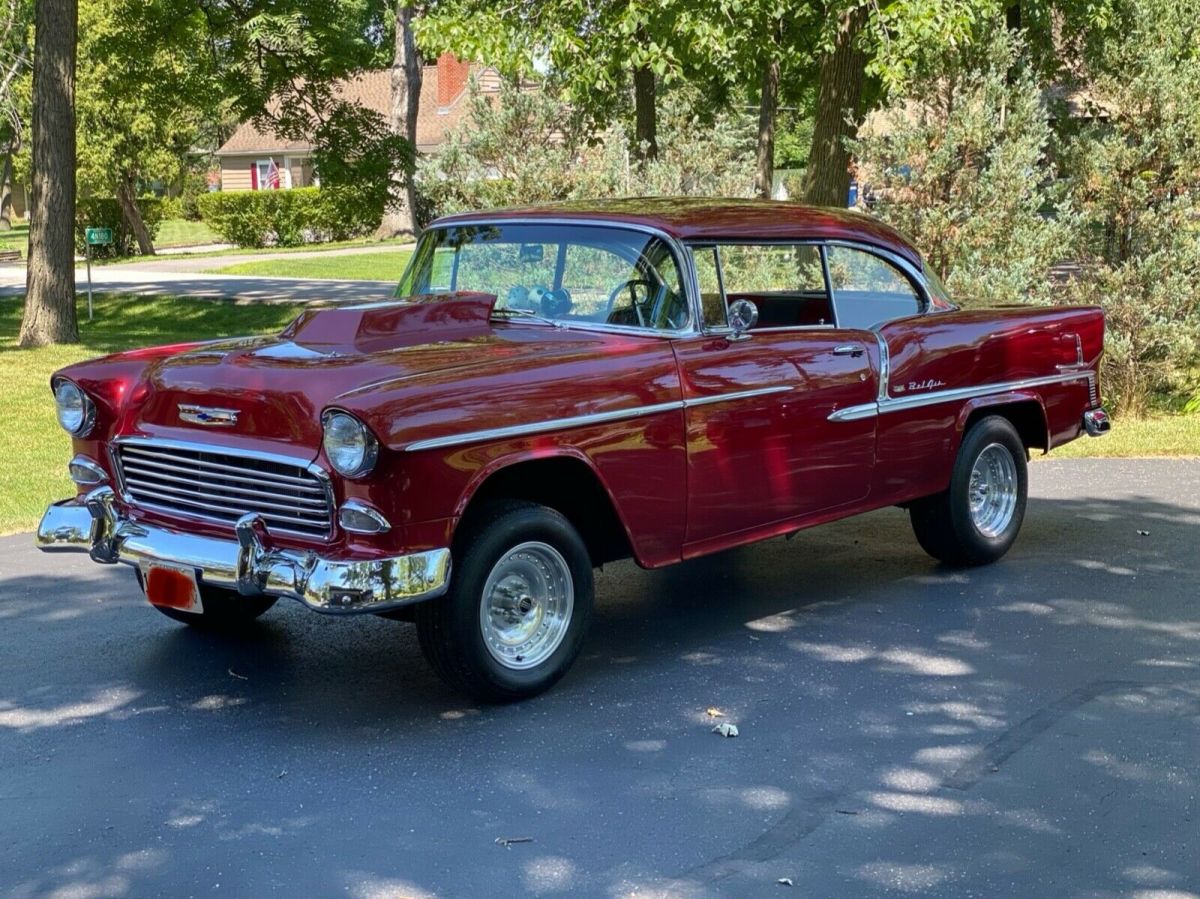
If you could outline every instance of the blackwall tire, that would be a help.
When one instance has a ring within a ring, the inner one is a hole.
[[[479,701],[497,703],[517,701],[544,692],[565,674],[580,651],[591,617],[594,591],[592,562],[585,543],[568,520],[554,509],[527,502],[498,502],[479,513],[456,540],[451,581],[446,595],[414,607],[419,643],[431,667],[451,687]]]
[[[951,566],[974,566],[994,562],[1007,553],[1017,538],[1026,509],[1028,485],[1025,447],[1012,423],[1000,416],[988,416],[977,421],[965,434],[954,464],[949,488],[943,493],[917,501],[909,508],[912,527],[919,543],[928,554]]]

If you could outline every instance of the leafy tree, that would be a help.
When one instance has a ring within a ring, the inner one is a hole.
[[[495,104],[473,88],[471,122],[452,134],[444,146],[418,163],[418,181],[432,214],[439,215],[466,209],[562,200],[640,195],[748,196],[755,143],[753,124],[748,116],[721,114],[710,120],[692,112],[700,101],[694,90],[676,90],[662,98],[658,112],[662,144],[657,158],[639,163],[629,157],[628,141],[635,124],[616,125],[597,137],[589,125],[575,117],[553,90],[525,91],[507,82]]]
[[[80,11],[81,37],[79,51],[80,67],[88,73],[77,90],[78,175],[82,189],[90,194],[116,196],[127,224],[142,254],[154,254],[152,237],[143,220],[137,197],[139,185],[147,181],[175,182],[183,173],[207,123],[215,117],[219,100],[203,15],[191,0],[86,0]]]
[[[33,169],[30,196],[30,223],[25,306],[19,340],[21,347],[78,341],[74,283],[75,128],[74,103],[77,20],[76,0],[38,0],[36,7],[36,41],[34,53],[32,89],[32,149]]]
[[[2,157],[0,164],[0,230],[11,229],[12,189],[14,169],[14,157],[22,148],[24,129],[21,98],[22,76],[27,72],[32,50],[31,30],[33,9],[32,0],[9,0],[0,11],[0,145]]]
[[[931,67],[908,82],[905,92],[885,111],[871,117],[852,146],[860,179],[876,199],[873,211],[915,240],[930,267],[950,285],[957,301],[967,304],[1047,300],[1051,290],[1050,267],[1070,252],[1074,221],[1053,186],[1057,173],[1051,158],[1052,136],[1038,85],[1027,71],[1010,77],[1021,47],[997,19],[992,37],[971,51],[946,56],[940,67]]]
[[[1193,10],[1167,0],[1125,0],[1112,9],[1113,28],[1103,38],[1093,33],[1093,45],[1085,56],[1085,71],[1095,103],[1092,121],[1072,137],[1066,160],[1073,197],[1082,214],[1090,245],[1081,277],[1069,285],[1071,299],[1103,302],[1107,313],[1106,386],[1126,410],[1142,411],[1156,393],[1177,393],[1200,357],[1200,143],[1200,37]]]
[[[391,92],[391,104],[389,124],[392,133],[405,139],[411,151],[415,155],[417,129],[423,73],[423,62],[417,45],[413,21],[420,11],[411,0],[397,0],[394,15],[394,45],[390,84]],[[413,236],[417,233],[417,194],[411,164],[391,175],[395,183],[393,198],[385,211],[377,234],[382,238],[404,235]]]

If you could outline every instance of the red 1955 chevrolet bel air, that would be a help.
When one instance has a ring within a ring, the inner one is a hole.
[[[515,209],[443,218],[423,233],[393,301],[306,311],[279,335],[130,351],[68,367],[51,379],[61,425],[73,436],[76,497],[48,507],[36,537],[44,551],[87,551],[96,562],[130,564],[151,603],[169,617],[203,627],[228,627],[254,619],[284,596],[326,613],[373,613],[414,620],[427,660],[448,683],[483,700],[503,701],[534,695],[562,677],[580,650],[593,608],[593,567],[626,556],[651,569],[896,503],[908,509],[919,545],[947,565],[975,565],[997,560],[1014,544],[1026,508],[1028,453],[1108,430],[1097,384],[1105,321],[1096,307],[959,310],[909,242],[878,221],[852,213],[771,202],[653,199]]]

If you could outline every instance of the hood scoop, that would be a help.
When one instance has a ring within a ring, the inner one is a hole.
[[[380,349],[431,343],[456,341],[485,335],[491,331],[491,316],[497,297],[493,294],[460,292],[451,294],[418,295],[395,301],[309,310],[301,314],[280,336],[282,340],[292,342],[302,354],[303,350],[322,355],[337,351],[367,353]]]

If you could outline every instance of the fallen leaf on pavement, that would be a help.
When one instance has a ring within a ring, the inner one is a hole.
[[[714,707],[709,707],[706,711],[706,715],[711,718],[718,718],[725,717],[725,713],[718,708]]]
[[[793,883],[792,878],[782,877],[777,879],[777,884],[792,887]]]
[[[1149,536],[1151,532],[1147,530],[1143,530],[1139,529],[1138,531],[1137,529],[1137,534],[1141,536]]]
[[[495,840],[495,844],[508,848],[513,844],[524,843],[529,843],[533,842],[533,838],[529,837],[514,837],[508,838],[500,837]]]
[[[244,676],[237,673],[230,668],[228,671],[229,675],[237,679],[244,680],[249,680],[248,676]]]
[[[722,722],[713,728],[712,732],[728,738],[736,737],[740,734],[737,726],[727,722]]]

